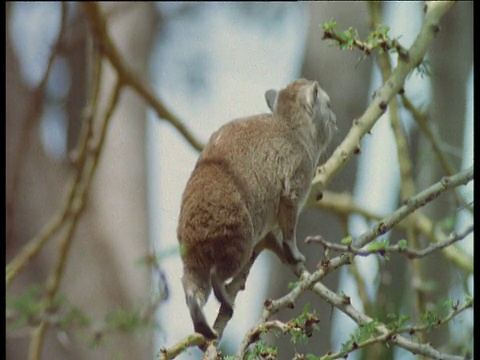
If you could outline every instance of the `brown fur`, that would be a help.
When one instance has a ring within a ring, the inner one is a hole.
[[[224,287],[225,281],[237,274],[249,259],[255,246],[265,239],[265,247],[271,248],[284,260],[292,263],[303,262],[304,257],[297,248],[295,241],[295,230],[298,214],[309,192],[312,178],[320,156],[330,141],[335,127],[335,116],[330,109],[328,96],[316,82],[301,79],[290,84],[278,93],[272,89],[266,92],[265,97],[273,114],[263,114],[235,120],[225,125],[212,135],[201,155],[187,184],[183,197],[178,228],[178,234],[184,267],[183,285],[195,330],[208,338],[217,336],[208,325],[202,311],[212,287],[218,300],[233,312],[233,306]],[[279,228],[283,236],[282,246],[272,239],[273,233]]]

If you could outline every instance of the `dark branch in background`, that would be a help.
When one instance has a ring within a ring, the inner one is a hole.
[[[46,70],[40,82],[37,86],[31,93],[31,101],[27,103],[28,109],[20,131],[19,145],[13,163],[13,175],[10,183],[6,185],[11,188],[6,193],[7,198],[6,200],[7,232],[6,237],[7,243],[12,243],[15,235],[14,230],[15,207],[17,188],[20,176],[24,163],[29,143],[29,139],[33,129],[38,123],[42,115],[44,107],[44,102],[47,84],[54,62],[63,49],[67,25],[67,3],[61,2],[61,23],[57,39],[53,47],[47,62]]]
[[[116,70],[119,77],[118,82],[119,90],[125,85],[133,87],[157,113],[159,117],[171,122],[195,149],[200,150],[202,146],[176,117],[172,115],[160,101],[156,99],[152,90],[138,79],[125,64],[117,49],[108,34],[106,23],[97,3],[84,3],[84,9],[91,22],[95,35],[95,40],[99,45],[101,51],[110,61]],[[47,223],[40,233],[27,243],[6,267],[6,282],[8,286],[15,277],[22,271],[25,266],[41,249],[49,239],[61,229],[73,206],[74,194],[72,188],[76,186],[74,181],[70,186],[68,199],[64,208]],[[72,153],[72,159],[78,170],[75,181],[79,180],[79,176],[84,166],[86,155],[89,151],[88,146],[98,149],[98,144],[94,144],[89,139],[93,137],[91,125],[96,108],[96,104],[87,104],[84,116],[84,121],[88,125],[83,127],[82,132],[77,148]],[[44,77],[35,93],[43,94],[46,81],[57,52],[53,51]],[[61,42],[63,38],[66,16],[62,16],[62,25],[57,44],[55,48],[62,48]],[[34,112],[39,117],[40,111],[37,106],[33,106]],[[98,93],[98,84],[95,84],[96,89],[92,90],[92,96]],[[98,138],[102,140],[107,127],[102,128],[103,134]],[[66,12],[65,3],[62,3],[62,11]],[[27,123],[32,123],[29,118]]]
[[[192,133],[187,128],[157,97],[157,96],[148,84],[140,79],[138,75],[133,72],[124,61],[118,49],[115,45],[108,32],[108,26],[97,2],[87,2],[82,4],[85,13],[90,22],[96,41],[100,48],[100,51],[107,57],[117,73],[122,84],[133,88],[148,105],[153,108],[160,118],[172,124],[196,150],[200,151],[203,147],[200,141],[196,139]]]
[[[448,155],[442,150],[441,140],[432,128],[431,124],[428,120],[428,113],[421,111],[414,106],[406,95],[402,93],[401,97],[403,106],[408,110],[422,131],[429,141],[433,149],[436,156],[447,175],[452,175],[458,171]],[[468,203],[462,195],[457,191],[455,191],[455,196],[459,205],[464,206],[473,216],[473,207],[468,205]]]
[[[60,242],[55,266],[47,282],[45,300],[50,303],[58,291],[59,285],[64,273],[64,269],[72,241],[74,232],[85,203],[91,182],[99,161],[103,146],[106,136],[108,125],[119,100],[121,91],[121,87],[119,81],[115,86],[105,114],[102,120],[98,139],[95,139],[92,132],[88,140],[88,144],[85,148],[86,154],[85,159],[82,163],[82,167],[77,169],[69,195],[66,212],[67,216],[64,220],[65,233]],[[30,344],[29,355],[29,359],[38,359],[40,354],[47,323],[43,321],[33,333],[32,339]]]

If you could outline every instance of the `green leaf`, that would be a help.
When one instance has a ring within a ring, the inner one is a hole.
[[[308,311],[310,307],[310,303],[308,302],[307,302],[302,311],[302,314],[307,314]]]
[[[341,351],[343,353],[347,353],[349,352],[360,343],[365,341],[373,337],[378,336],[379,332],[376,328],[378,324],[377,320],[373,319],[373,320],[367,323],[361,321],[358,326],[350,336],[350,339],[343,343]]]
[[[376,251],[384,250],[388,246],[388,242],[386,241],[380,241],[378,242],[373,242],[369,244],[368,249],[368,250],[373,252]]]
[[[399,240],[397,244],[400,249],[402,250],[406,250],[407,246],[407,241],[404,239],[400,240]]]
[[[440,222],[440,226],[443,232],[448,233],[452,232],[454,229],[457,222],[457,215],[455,212],[455,214],[448,216],[442,220]]]
[[[295,282],[290,282],[288,283],[288,287],[289,289],[293,289],[297,286],[299,282],[297,281],[293,281]]]
[[[325,31],[331,31],[338,28],[338,24],[336,22],[334,18],[333,18],[329,21],[331,22],[324,22],[322,25],[322,29]]]
[[[75,307],[73,307],[60,319],[59,326],[64,329],[72,325],[77,324],[83,327],[86,327],[90,325],[91,321],[81,310]]]
[[[8,331],[14,331],[22,328],[36,319],[46,309],[46,302],[41,299],[41,288],[37,283],[28,287],[18,296],[6,296],[6,308],[14,314],[12,320],[9,320],[7,325]]]
[[[350,235],[346,237],[341,240],[341,244],[346,245],[351,245],[353,241],[352,235],[351,237]]]
[[[256,342],[255,342],[253,346],[250,347],[247,351],[245,355],[245,359],[250,360],[254,360],[264,358],[268,356],[271,356],[276,358],[278,350],[276,346],[270,345],[265,342],[266,341],[260,340]]]
[[[139,313],[136,309],[126,309],[119,307],[106,315],[105,321],[109,329],[115,329],[131,333],[135,330],[147,327],[148,323],[146,320],[142,319]]]
[[[397,317],[397,314],[391,313],[389,313],[386,317],[392,321],[386,324],[386,325],[388,329],[392,330],[400,328],[404,326],[410,319],[411,318],[407,315],[402,315]]]

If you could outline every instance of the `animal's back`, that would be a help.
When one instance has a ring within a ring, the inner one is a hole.
[[[288,184],[284,183],[293,176],[302,163],[308,156],[302,149],[294,132],[286,123],[269,114],[264,114],[246,118],[238,119],[227,124],[218,131],[212,135],[199,160],[199,165],[220,160],[237,181],[236,187],[240,189],[253,223],[255,241],[262,237],[276,225],[280,195]],[[306,183],[311,182],[311,175],[306,175]]]

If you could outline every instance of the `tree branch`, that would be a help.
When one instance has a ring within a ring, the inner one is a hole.
[[[306,206],[311,206],[336,174],[342,169],[344,165],[353,155],[357,153],[360,146],[360,142],[364,135],[370,131],[378,119],[385,111],[391,99],[400,92],[408,75],[423,59],[430,45],[439,29],[439,21],[450,9],[454,5],[455,1],[428,1],[425,6],[425,14],[424,23],[416,39],[412,45],[408,50],[408,56],[400,58],[397,66],[382,87],[375,93],[375,97],[362,116],[353,121],[353,125],[345,138],[325,164],[317,168],[317,172],[312,184],[312,189]]]
[[[412,341],[400,335],[393,335],[391,331],[387,328],[385,324],[379,322],[375,327],[380,333],[386,336],[386,340],[411,352],[414,354],[420,354],[433,359],[444,360],[460,360],[464,359],[463,357],[442,353],[430,346],[428,343],[422,344]],[[370,323],[375,320],[360,312],[350,303],[349,298],[337,295],[320,282],[317,282],[313,288],[313,291],[319,295],[325,300],[347,315],[358,324],[363,323]]]

